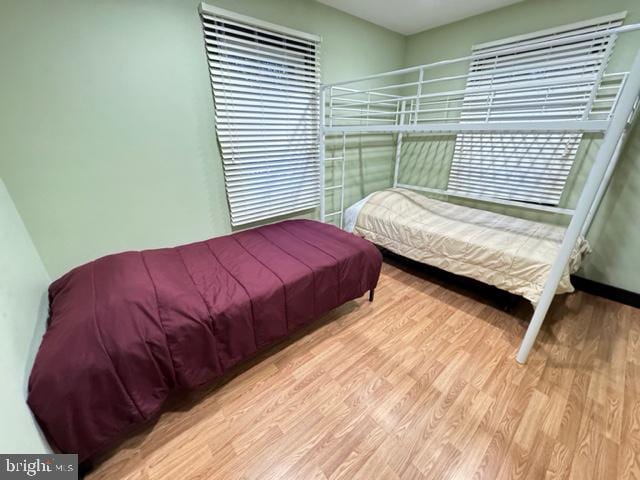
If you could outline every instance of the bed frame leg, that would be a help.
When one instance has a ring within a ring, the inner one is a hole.
[[[371,289],[369,292],[369,302],[373,302],[374,298],[374,295],[375,289]]]
[[[93,461],[89,460],[85,460],[85,461],[80,463],[78,467],[78,477],[83,480],[86,476],[94,470],[94,465]]]
[[[597,197],[597,192],[605,177],[608,165],[614,156],[618,143],[624,140],[623,135],[627,126],[627,121],[634,111],[634,106],[640,92],[640,52],[637,53],[627,79],[619,93],[618,106],[615,108],[602,142],[576,205],[573,215],[554,263],[552,266],[541,296],[518,352],[516,358],[519,363],[525,363],[532,348],[557,289],[557,287],[575,245],[585,225],[589,211]]]

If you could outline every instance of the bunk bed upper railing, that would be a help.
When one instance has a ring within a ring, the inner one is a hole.
[[[639,29],[640,24],[633,24],[596,32],[568,36],[535,44],[536,48],[553,47],[557,50],[580,51],[580,63],[564,64],[568,61],[563,57],[539,65],[549,70],[555,63],[554,71],[532,79],[531,71],[539,66],[530,62],[515,63],[494,76],[490,73],[476,72],[435,74],[442,67],[465,66],[471,62],[531,50],[531,45],[492,50],[488,52],[407,68],[321,86],[321,102],[325,111],[321,118],[323,134],[360,133],[414,133],[430,134],[509,131],[603,133],[606,129],[626,77],[626,72],[605,72],[608,56],[618,34]],[[604,54],[599,56],[593,53],[607,36],[613,37]],[[403,102],[405,122],[400,123],[400,112]],[[407,79],[408,75],[417,75],[417,79]],[[491,81],[487,86],[482,79]],[[491,110],[490,119],[486,114]]]
[[[328,102],[323,126],[325,134],[380,132],[392,133],[409,132],[432,134],[478,131],[558,131],[603,132],[616,103],[617,97],[626,77],[625,73],[607,73],[598,78],[597,70],[589,74],[555,79],[542,79],[530,81],[511,81],[480,88],[472,87],[423,92],[427,81],[422,80],[423,91],[403,95],[386,95],[382,99],[380,92],[353,91],[335,94],[343,87],[330,87],[324,91]],[[401,124],[399,120],[399,112],[403,103],[408,106],[404,112],[409,121]],[[385,86],[389,89],[405,89],[405,83]],[[470,79],[469,74],[457,75],[455,79]],[[438,81],[449,82],[452,77],[441,77]],[[492,112],[491,119],[485,118],[488,110]]]

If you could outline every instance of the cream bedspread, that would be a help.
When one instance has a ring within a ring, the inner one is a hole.
[[[349,214],[357,216],[353,232],[391,251],[414,260],[481,281],[524,297],[536,304],[561,243],[566,228],[543,223],[535,222],[431,199],[410,190],[396,188],[377,192],[369,196],[359,207],[359,212],[352,210]],[[582,259],[590,249],[585,239],[580,239],[559,285],[557,293],[573,292],[569,275],[578,269]]]

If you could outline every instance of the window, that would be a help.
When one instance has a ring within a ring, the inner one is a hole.
[[[473,47],[472,56],[479,56],[471,61],[461,116],[463,122],[555,120],[569,120],[582,119],[589,111],[589,102],[585,102],[606,67],[616,37],[608,31],[622,24],[625,14],[622,13]],[[461,134],[457,136],[449,179],[449,191],[557,206],[583,135],[556,133],[530,134],[484,134]],[[543,44],[551,40],[573,37],[601,31],[601,36],[550,46]],[[533,89],[517,90],[533,80],[542,81]],[[555,80],[568,80],[573,86],[553,86]],[[487,92],[487,87],[501,86],[496,93]],[[597,112],[597,104],[591,112]]]
[[[215,109],[216,131],[222,157],[226,192],[233,227],[274,217],[317,207],[319,203],[319,84],[318,37],[273,25],[202,4],[200,9],[206,53],[210,71]]]

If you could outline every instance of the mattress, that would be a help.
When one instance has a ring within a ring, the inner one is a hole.
[[[461,275],[472,278],[524,297],[536,304],[542,292],[545,282],[564,236],[565,228],[544,223],[531,221],[435,200],[410,190],[396,188],[376,192],[351,208],[345,213],[345,218],[351,218],[354,233],[380,246],[405,257]],[[590,250],[587,242],[581,238],[573,252],[558,287],[557,293],[573,292],[569,275],[579,268],[582,258]]]
[[[382,257],[375,245],[335,227],[308,220],[291,220],[179,247],[114,254],[76,268],[51,284],[49,291],[50,317],[29,380],[28,403],[51,444],[62,453],[77,453],[82,462],[118,441],[132,428],[156,416],[170,393],[176,390],[192,389],[211,382],[237,364],[343,303],[361,296],[376,286],[380,272]]]

